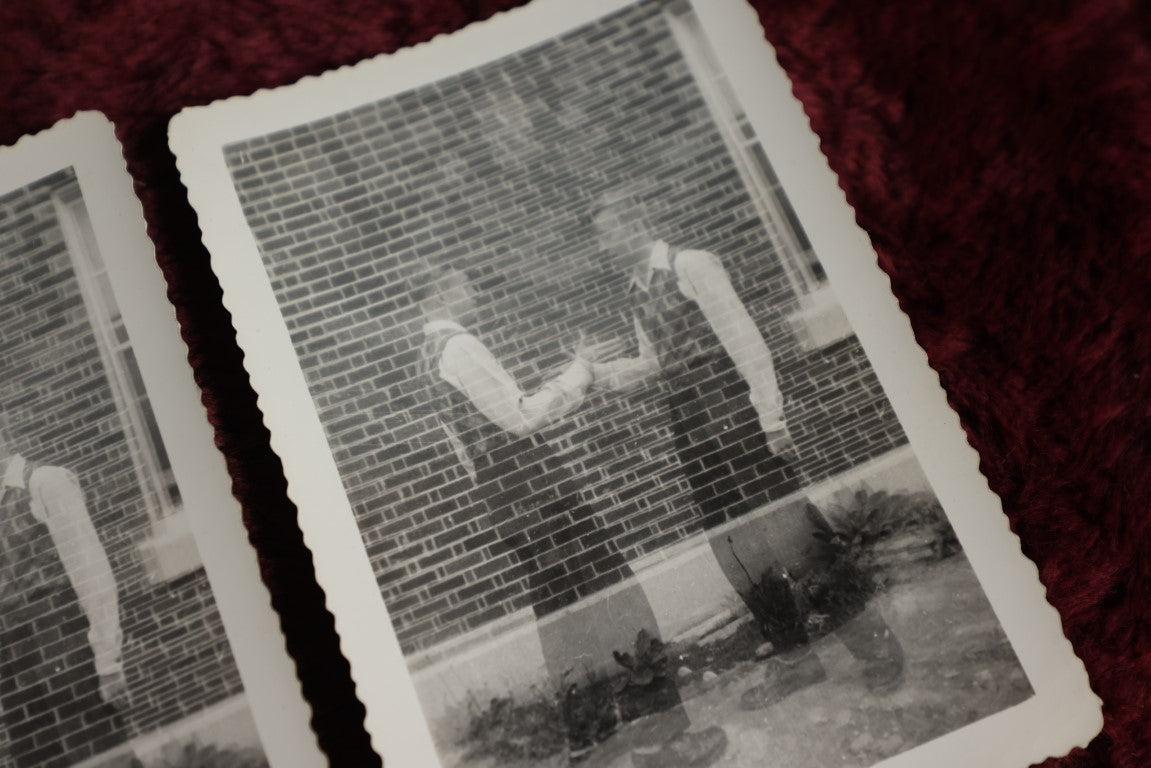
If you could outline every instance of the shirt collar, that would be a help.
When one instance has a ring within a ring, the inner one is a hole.
[[[2,487],[7,488],[25,489],[25,484],[24,474],[27,462],[23,457],[17,454],[13,454],[9,458],[3,473]]]
[[[466,332],[465,328],[457,322],[443,319],[437,319],[427,322],[423,327],[423,332],[428,335],[442,331],[447,331]]]
[[[649,254],[647,260],[638,265],[633,272],[629,290],[638,290],[646,292],[650,289],[651,282],[656,270],[670,270],[670,245],[664,241],[660,240],[652,243],[649,247]]]

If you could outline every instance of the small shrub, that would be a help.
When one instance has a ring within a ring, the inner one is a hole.
[[[883,579],[874,566],[872,548],[877,541],[890,534],[890,521],[881,507],[862,505],[841,516],[835,526],[813,505],[807,504],[806,513],[813,530],[812,566],[800,581],[801,599],[809,613],[820,616],[819,633],[838,626],[863,610],[868,600],[882,589]]]
[[[677,686],[668,673],[669,661],[664,643],[642,628],[637,634],[633,653],[613,651],[613,658],[624,669],[624,673],[616,677],[613,688],[617,701],[620,718],[630,722],[646,715],[664,711],[678,705],[680,701]]]
[[[613,651],[613,658],[626,672],[617,678],[616,691],[618,692],[629,686],[643,687],[651,684],[656,678],[666,677],[668,664],[664,643],[648,633],[646,629],[640,629],[637,635],[634,655],[626,652]]]
[[[474,708],[463,742],[471,758],[493,758],[501,763],[516,760],[542,760],[560,753],[567,747],[576,750],[586,749],[607,739],[615,732],[621,720],[612,679],[606,676],[589,673],[583,682],[568,682],[570,672],[565,674],[559,691],[553,694],[539,693],[519,702],[510,696],[493,698],[483,709]]]
[[[861,544],[869,545],[889,536],[910,531],[921,532],[930,538],[934,554],[939,558],[949,557],[961,551],[961,547],[950,523],[937,499],[929,493],[890,493],[886,491],[872,491],[864,485],[851,493],[846,501],[829,507],[828,515],[835,523],[836,529],[845,534],[859,534]]]
[[[882,578],[873,565],[871,549],[876,541],[888,534],[884,515],[878,508],[862,505],[840,516],[838,524],[834,525],[809,503],[805,511],[812,527],[811,567],[798,579],[775,563],[754,580],[739,557],[729,536],[728,542],[750,585],[743,597],[764,639],[771,643],[777,652],[786,652],[836,628],[863,610],[867,603],[882,587]]]
[[[832,562],[825,567],[816,569],[799,580],[800,602],[805,605],[805,622],[811,636],[821,635],[841,625],[864,610],[868,601],[881,589],[881,582],[847,559],[841,559]]]
[[[763,638],[772,644],[779,653],[806,643],[808,639],[806,616],[800,608],[796,587],[788,572],[777,563],[763,572],[756,581],[747,570],[735,549],[732,539],[728,536],[728,543],[736,560],[749,582],[748,590],[741,594]]]
[[[198,740],[185,743],[170,745],[164,748],[159,759],[148,764],[148,768],[269,768],[266,758],[256,750],[202,744]]]
[[[940,559],[947,558],[962,552],[962,547],[954,530],[940,504],[937,501],[923,509],[920,516],[921,524],[931,533],[932,549],[935,556]]]
[[[525,702],[516,702],[511,696],[492,698],[486,707],[473,712],[466,735],[466,743],[472,757],[491,757],[503,761],[519,759],[542,759],[558,753],[565,747],[566,739],[563,718],[558,702],[551,696],[541,694]]]
[[[583,685],[572,684],[567,687],[562,698],[561,711],[562,720],[566,729],[566,737],[572,750],[582,750],[602,742],[609,738],[618,728],[621,718],[614,683],[606,676],[590,674]]]

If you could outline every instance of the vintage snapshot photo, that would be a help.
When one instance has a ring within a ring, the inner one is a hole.
[[[0,379],[0,766],[7,768],[129,768],[311,766],[324,764],[307,727],[308,715],[259,575],[220,456],[215,450],[178,330],[111,124],[90,112],[0,152],[0,354],[4,375]]]
[[[1099,704],[972,453],[832,176],[749,7],[739,1],[537,2],[447,39],[279,90],[183,113],[170,136],[292,492],[381,754],[396,764],[462,766],[1024,766],[1083,744],[1100,728]]]

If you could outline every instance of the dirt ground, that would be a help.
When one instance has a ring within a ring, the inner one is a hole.
[[[732,768],[770,764],[775,768],[863,768],[1026,700],[1033,693],[965,558],[961,555],[922,567],[918,576],[881,594],[874,602],[902,642],[906,657],[905,682],[899,690],[882,697],[868,693],[861,682],[859,666],[833,633],[813,644],[828,673],[827,681],[798,692],[768,710],[745,712],[738,707],[741,693],[761,680],[762,663],[744,661],[706,684],[696,679],[681,691],[694,729],[720,724],[730,740],[724,756],[714,765]],[[628,725],[574,763],[565,754],[546,761],[503,763],[499,768],[586,766],[590,768],[630,768],[630,751],[645,730],[660,727],[660,713]],[[462,768],[498,768],[491,760],[465,760],[444,754],[444,764]]]

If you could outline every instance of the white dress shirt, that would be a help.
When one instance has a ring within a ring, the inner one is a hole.
[[[94,655],[97,672],[102,675],[115,673],[121,669],[120,655],[122,642],[116,584],[108,559],[92,523],[77,479],[73,473],[60,467],[38,466],[27,480],[31,514],[40,522],[45,524],[90,626],[88,637]],[[8,458],[3,477],[3,489],[12,488],[25,489],[26,460],[17,454]]]
[[[492,423],[518,436],[528,435],[559,419],[580,405],[592,380],[591,366],[578,358],[558,376],[530,395],[525,393],[483,343],[457,323],[445,320],[434,320],[425,325],[426,334],[446,330],[459,331],[444,345],[438,368],[441,378],[463,394]]]
[[[676,256],[674,266],[678,289],[683,296],[696,303],[749,388],[751,401],[763,430],[771,439],[786,435],[783,401],[770,351],[761,333],[734,289],[720,259],[712,253],[700,250],[682,250]],[[640,348],[640,355],[593,366],[596,385],[619,392],[633,389],[660,371],[659,361],[654,348],[637,320],[635,324]],[[649,290],[655,270],[671,270],[670,246],[660,240],[651,246],[649,259],[632,279],[637,289]]]

